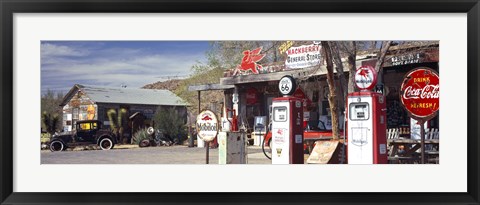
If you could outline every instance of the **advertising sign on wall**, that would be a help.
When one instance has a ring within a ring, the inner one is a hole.
[[[286,52],[287,54],[287,58],[285,62],[285,65],[287,69],[294,69],[310,67],[319,65],[321,61],[321,53],[320,55],[321,46],[312,44],[313,45],[305,45],[298,47],[293,47],[289,48]]]
[[[285,53],[287,49],[288,49],[293,45],[293,41],[286,41],[280,45],[278,49],[279,49],[280,53]]]
[[[427,120],[435,116],[439,108],[439,77],[437,73],[433,70],[429,68],[423,67],[412,70],[408,73],[407,73],[401,86],[400,98],[402,103],[406,109],[411,115],[411,117],[417,120]]]
[[[312,102],[306,95],[302,90],[301,88],[297,88],[295,92],[294,91],[293,96],[298,98],[303,99],[303,107],[305,108],[309,107],[312,103]]]
[[[246,72],[250,71],[254,74],[258,74],[259,69],[260,69],[264,68],[258,63],[257,62],[261,60],[265,57],[265,54],[260,54],[262,47],[260,47],[253,50],[247,50],[243,51],[243,57],[240,65],[238,65],[237,69],[243,72]]]
[[[258,101],[257,90],[255,88],[251,87],[252,88],[247,89],[246,96],[246,101],[247,105],[252,105],[257,103]]]

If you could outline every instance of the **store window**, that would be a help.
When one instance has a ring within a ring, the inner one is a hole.
[[[78,120],[79,118],[79,108],[73,108],[72,111],[73,116],[72,117],[73,120]]]
[[[79,108],[73,108],[72,111],[72,122],[75,126],[77,122],[79,117]]]

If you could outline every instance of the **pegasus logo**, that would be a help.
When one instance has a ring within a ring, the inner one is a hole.
[[[260,54],[262,47],[250,51],[251,50],[246,50],[243,52],[244,56],[241,63],[238,67],[239,70],[246,71],[251,70],[254,74],[258,74],[258,69],[264,68],[259,64],[256,63],[261,60],[265,57],[265,54]]]
[[[359,75],[364,77],[367,78],[369,73],[369,70],[365,69],[361,69],[363,70],[360,70]]]
[[[204,121],[211,120],[213,119],[209,116],[208,115],[204,116],[201,120],[206,120]]]

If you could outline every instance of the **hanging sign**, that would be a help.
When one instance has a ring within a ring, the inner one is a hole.
[[[280,45],[279,48],[278,47],[280,53],[285,53],[287,49],[288,49],[293,45],[293,41],[286,41]]]
[[[298,98],[302,99],[303,103],[303,107],[305,108],[311,105],[312,102],[306,95],[302,90],[301,88],[297,88],[295,92],[294,91],[293,96]]]
[[[355,74],[355,83],[357,87],[361,90],[371,90],[376,85],[377,79],[377,73],[372,66],[363,66],[359,68],[358,68]]]
[[[378,85],[374,86],[374,92],[381,93],[379,94],[385,95],[384,90],[384,85],[382,84],[376,84]]]
[[[288,75],[284,76],[280,79],[278,87],[281,94],[286,95],[291,95],[295,92],[296,88],[296,84],[295,79],[291,76]]]
[[[216,116],[212,111],[208,110],[203,110],[197,117],[196,123],[197,131],[199,138],[200,138],[205,141],[208,142],[212,141],[217,135],[219,126],[218,125],[218,121]]]
[[[427,120],[433,118],[437,113],[439,109],[439,75],[433,70],[429,68],[424,67],[420,67],[411,71],[407,73],[401,86],[400,98],[402,103],[408,112],[410,113],[411,117],[419,121]]]
[[[238,93],[234,93],[232,96],[232,101],[235,105],[236,104],[239,102],[239,97]]]
[[[287,58],[285,62],[285,65],[287,69],[293,69],[311,67],[319,65],[322,59],[320,54],[321,46],[312,44],[313,45],[306,45],[298,47],[293,47],[289,48],[286,52],[287,54]]]
[[[299,98],[303,99],[307,97],[306,96],[304,92],[303,92],[301,88],[297,88],[295,92],[294,91],[293,96]]]

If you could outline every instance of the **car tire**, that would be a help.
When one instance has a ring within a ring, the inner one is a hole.
[[[150,145],[150,141],[146,139],[143,140],[139,142],[139,147],[143,147],[141,148],[145,147],[149,147]]]
[[[106,138],[101,139],[99,143],[99,147],[103,150],[108,150],[112,149],[114,145],[113,141],[109,138],[106,137]]]
[[[62,142],[58,140],[55,140],[51,142],[49,147],[52,152],[57,152],[64,151],[66,148],[65,144]]]

